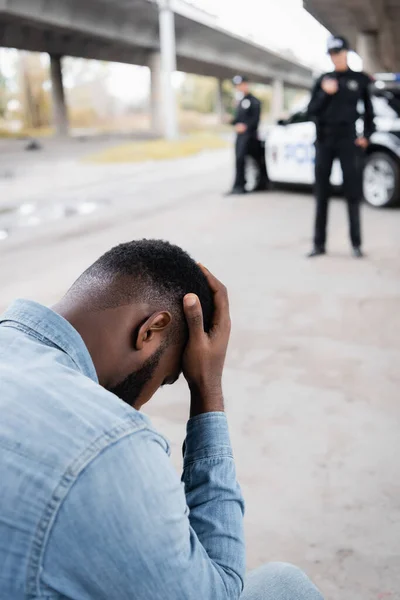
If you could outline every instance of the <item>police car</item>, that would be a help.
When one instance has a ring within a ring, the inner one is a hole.
[[[383,207],[400,204],[400,74],[384,74],[375,76],[372,86],[372,100],[374,108],[376,132],[372,135],[368,149],[363,174],[363,190],[366,203],[376,207]],[[295,112],[288,119],[280,121],[266,132],[265,141],[266,162],[269,181],[273,183],[284,183],[310,185],[314,183],[315,142],[316,134],[315,124],[307,119],[306,106]],[[332,171],[331,182],[334,187],[340,187],[342,183],[342,174],[339,161],[335,161]],[[361,118],[357,125],[361,134],[363,126]]]

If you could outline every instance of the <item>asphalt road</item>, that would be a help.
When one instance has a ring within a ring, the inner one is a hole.
[[[313,207],[311,195],[282,191],[227,199],[220,195],[230,184],[229,152],[220,151],[174,162],[106,167],[85,165],[68,152],[33,160],[22,157],[8,167],[14,170],[0,178],[0,252],[0,308],[4,308],[15,296],[28,297],[51,305],[86,266],[114,244],[137,237],[160,237],[182,245],[227,283],[231,296],[233,331],[225,378],[226,400],[239,477],[247,502],[246,527],[249,568],[274,560],[293,562],[306,570],[329,600],[394,600],[400,598],[400,427],[400,211],[363,210],[367,258],[361,262],[350,258],[345,208],[341,200],[332,202],[328,256],[310,262],[303,257],[309,246]],[[157,394],[148,410],[158,428],[172,440],[174,462],[178,466],[189,400],[183,381]]]

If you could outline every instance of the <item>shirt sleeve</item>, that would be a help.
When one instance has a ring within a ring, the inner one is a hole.
[[[43,586],[70,599],[123,600],[235,600],[240,597],[244,578],[243,503],[237,483],[225,416],[221,413],[211,413],[189,420],[182,484],[157,434],[149,430],[134,433],[107,448],[79,476],[60,509],[48,540],[41,577]]]
[[[368,138],[373,134],[375,130],[374,117],[374,112],[370,88],[371,80],[368,75],[366,76],[368,80],[365,88],[364,95],[363,99],[365,107],[364,118],[364,137]]]
[[[310,102],[308,106],[307,113],[310,118],[318,118],[331,100],[331,96],[325,92],[321,87],[321,83],[324,77],[320,77],[316,82],[313,88]]]
[[[252,98],[251,110],[251,114],[249,119],[248,120],[247,125],[250,130],[256,130],[258,127],[260,119],[261,111],[261,105],[260,101],[256,98]]]

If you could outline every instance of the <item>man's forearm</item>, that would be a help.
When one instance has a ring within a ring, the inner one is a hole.
[[[182,479],[184,483],[187,503],[190,510],[190,523],[210,558],[218,567],[229,589],[231,585],[236,591],[242,584],[245,567],[245,553],[243,529],[244,503],[237,481],[226,417],[223,412],[207,412],[191,418],[188,423],[184,455],[184,469]]]
[[[309,104],[307,112],[310,116],[315,117],[319,116],[320,113],[329,99],[329,97],[323,90],[319,90],[312,99]]]
[[[185,295],[183,304],[189,331],[189,339],[183,356],[183,371],[191,393],[191,418],[187,425],[187,434],[184,446],[184,468],[182,478],[184,484],[190,525],[203,550],[198,549],[197,563],[209,565],[204,572],[199,571],[199,579],[204,583],[207,572],[217,581],[219,591],[209,588],[210,598],[217,600],[238,600],[243,588],[245,561],[243,527],[243,501],[236,477],[226,417],[223,411],[222,377],[231,326],[228,295],[225,286],[206,269],[201,267],[213,294],[214,311],[212,324],[208,334],[205,329],[202,309],[198,296],[191,294]],[[192,593],[204,598],[205,594],[196,588]]]
[[[190,388],[191,395],[190,414],[191,418],[204,413],[215,412],[224,412],[224,402],[223,398],[222,387],[220,383],[213,384],[209,383],[206,385],[192,385]]]
[[[374,118],[374,112],[371,100],[367,93],[365,100],[364,126],[364,138],[365,136],[368,140],[375,131]]]
[[[311,99],[307,109],[307,114],[312,118],[319,117],[321,113],[332,99],[332,96],[325,92],[321,87],[320,83],[317,83],[313,89]]]

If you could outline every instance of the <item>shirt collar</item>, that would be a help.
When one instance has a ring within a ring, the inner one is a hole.
[[[19,299],[14,302],[0,318],[0,325],[7,321],[15,322],[28,328],[40,336],[46,341],[59,348],[71,358],[79,370],[86,376],[98,383],[98,377],[92,360],[88,350],[81,336],[70,323],[61,316],[50,309],[35,302]]]

